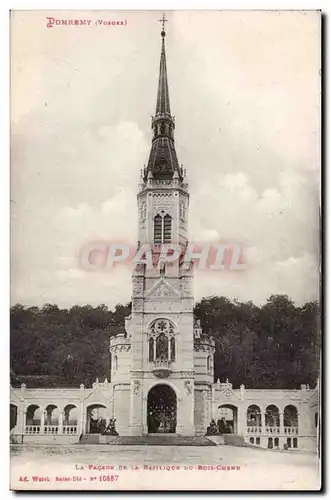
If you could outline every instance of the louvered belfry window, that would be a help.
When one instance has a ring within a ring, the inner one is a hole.
[[[171,243],[172,229],[172,221],[171,216],[167,214],[163,217],[159,214],[154,217],[154,243],[156,244],[167,243]]]
[[[171,241],[171,219],[170,215],[167,214],[164,218],[163,221],[164,222],[163,227],[163,243],[170,243]]]
[[[159,215],[157,215],[154,219],[154,243],[157,244],[161,244],[162,242],[162,226],[163,221],[161,216]]]

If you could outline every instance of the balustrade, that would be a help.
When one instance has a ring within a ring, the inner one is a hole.
[[[67,435],[73,435],[78,434],[78,426],[76,425],[64,425],[62,429],[62,434]]]
[[[246,429],[246,434],[254,435],[257,434],[263,434],[274,435],[279,434],[294,435],[298,435],[299,431],[298,427],[284,427],[284,430],[281,429],[281,427],[273,426],[275,427],[267,426],[264,428],[257,426],[247,426]]]
[[[279,434],[280,432],[280,427],[275,426],[271,427],[273,426],[266,426],[265,429],[266,433],[269,434]]]
[[[26,425],[25,428],[25,434],[32,435],[40,434],[40,429],[41,429],[40,425]]]
[[[65,425],[61,426],[57,425],[45,425],[42,427],[39,425],[25,425],[25,435],[35,435],[39,434],[52,435],[73,435],[78,434],[78,425],[73,425]]]
[[[50,435],[58,434],[59,426],[57,425],[45,425],[44,428],[44,434]]]
[[[298,427],[284,427],[284,433],[287,434],[293,434],[297,435],[298,433]]]
[[[262,427],[260,426],[250,426],[246,427],[246,433],[252,434],[261,433],[262,433]]]

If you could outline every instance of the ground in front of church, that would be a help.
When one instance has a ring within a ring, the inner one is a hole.
[[[251,489],[266,490],[280,489],[289,490],[315,490],[319,488],[319,468],[317,455],[296,451],[274,451],[241,447],[225,446],[152,446],[73,445],[67,446],[31,445],[11,445],[11,489],[104,489],[108,490],[119,489],[224,489],[247,490]]]

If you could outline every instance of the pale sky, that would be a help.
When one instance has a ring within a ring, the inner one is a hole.
[[[179,161],[187,169],[190,193],[189,229],[191,241],[235,241],[244,245],[248,269],[241,272],[196,272],[195,297],[218,295],[261,304],[272,294],[287,294],[298,304],[318,298],[318,230],[320,154],[320,16],[317,12],[229,11],[168,11],[166,46],[171,109],[176,118],[176,147]],[[115,304],[129,302],[131,295],[131,269],[123,265],[115,271],[93,273],[82,270],[77,256],[84,243],[96,240],[136,242],[137,228],[136,192],[140,169],[147,163],[151,141],[150,118],[155,109],[160,51],[160,13],[156,11],[124,12],[96,11],[16,11],[11,18],[11,119],[12,143],[11,160],[12,304],[39,305],[50,302],[66,308],[76,304],[105,304],[112,308]],[[64,26],[46,27],[46,15],[59,19],[91,20],[91,26]],[[97,20],[127,21],[127,26],[98,26]]]

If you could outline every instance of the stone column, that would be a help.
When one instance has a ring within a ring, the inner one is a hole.
[[[45,424],[45,411],[43,408],[41,412],[40,430],[40,434],[44,434],[45,428],[44,430]]]
[[[298,410],[298,435],[304,436],[308,434],[310,425],[309,424],[309,413],[301,410],[303,410],[301,407],[300,411],[301,409],[300,414]]]
[[[215,395],[215,388],[213,384],[211,389],[212,393],[212,418],[216,420],[217,414],[216,404]]]
[[[23,420],[22,424],[23,422],[22,429],[22,435],[26,434],[25,433],[26,421],[27,415],[26,408],[23,413],[23,419],[21,420]]]
[[[131,381],[130,400],[130,418],[129,422],[130,430],[130,435],[141,436],[143,432],[143,421],[144,415],[143,417],[142,392],[142,384],[140,380]]]
[[[25,433],[25,428],[26,414],[24,410],[24,402],[22,406],[21,404],[17,409],[17,420],[15,428],[16,433],[22,435]]]
[[[176,433],[187,436],[191,436],[195,434],[194,421],[194,385],[193,380],[189,379],[190,380],[185,380],[183,385],[181,388],[181,392],[180,396],[177,396],[177,422]],[[207,390],[204,391],[205,396],[204,403],[206,415],[208,419],[208,409],[209,403]]]
[[[86,430],[85,410],[84,407],[84,393],[85,387],[84,389],[84,384],[80,384],[80,403],[79,414],[77,430],[78,431],[78,435],[85,434]]]
[[[204,432],[206,432],[210,422],[210,420],[208,420],[208,411],[207,404],[208,406],[207,395],[207,391],[205,390],[204,389],[202,393],[203,407],[203,414],[204,428]]]
[[[242,404],[238,407],[237,414],[237,434],[241,436],[244,436],[245,434],[246,420],[246,413]]]
[[[266,417],[265,408],[264,408],[262,409],[261,409],[262,431],[262,435],[266,435]]]
[[[284,435],[284,413],[280,413],[279,415],[280,423],[280,435]]]
[[[58,433],[59,434],[63,435],[62,434],[63,422],[63,413],[61,410],[59,413]]]
[[[83,416],[83,434],[88,433],[90,433],[91,421],[91,413],[87,410],[89,409],[84,407]]]
[[[148,433],[147,418],[147,397],[144,396],[142,399],[142,430],[143,434],[147,434]]]

